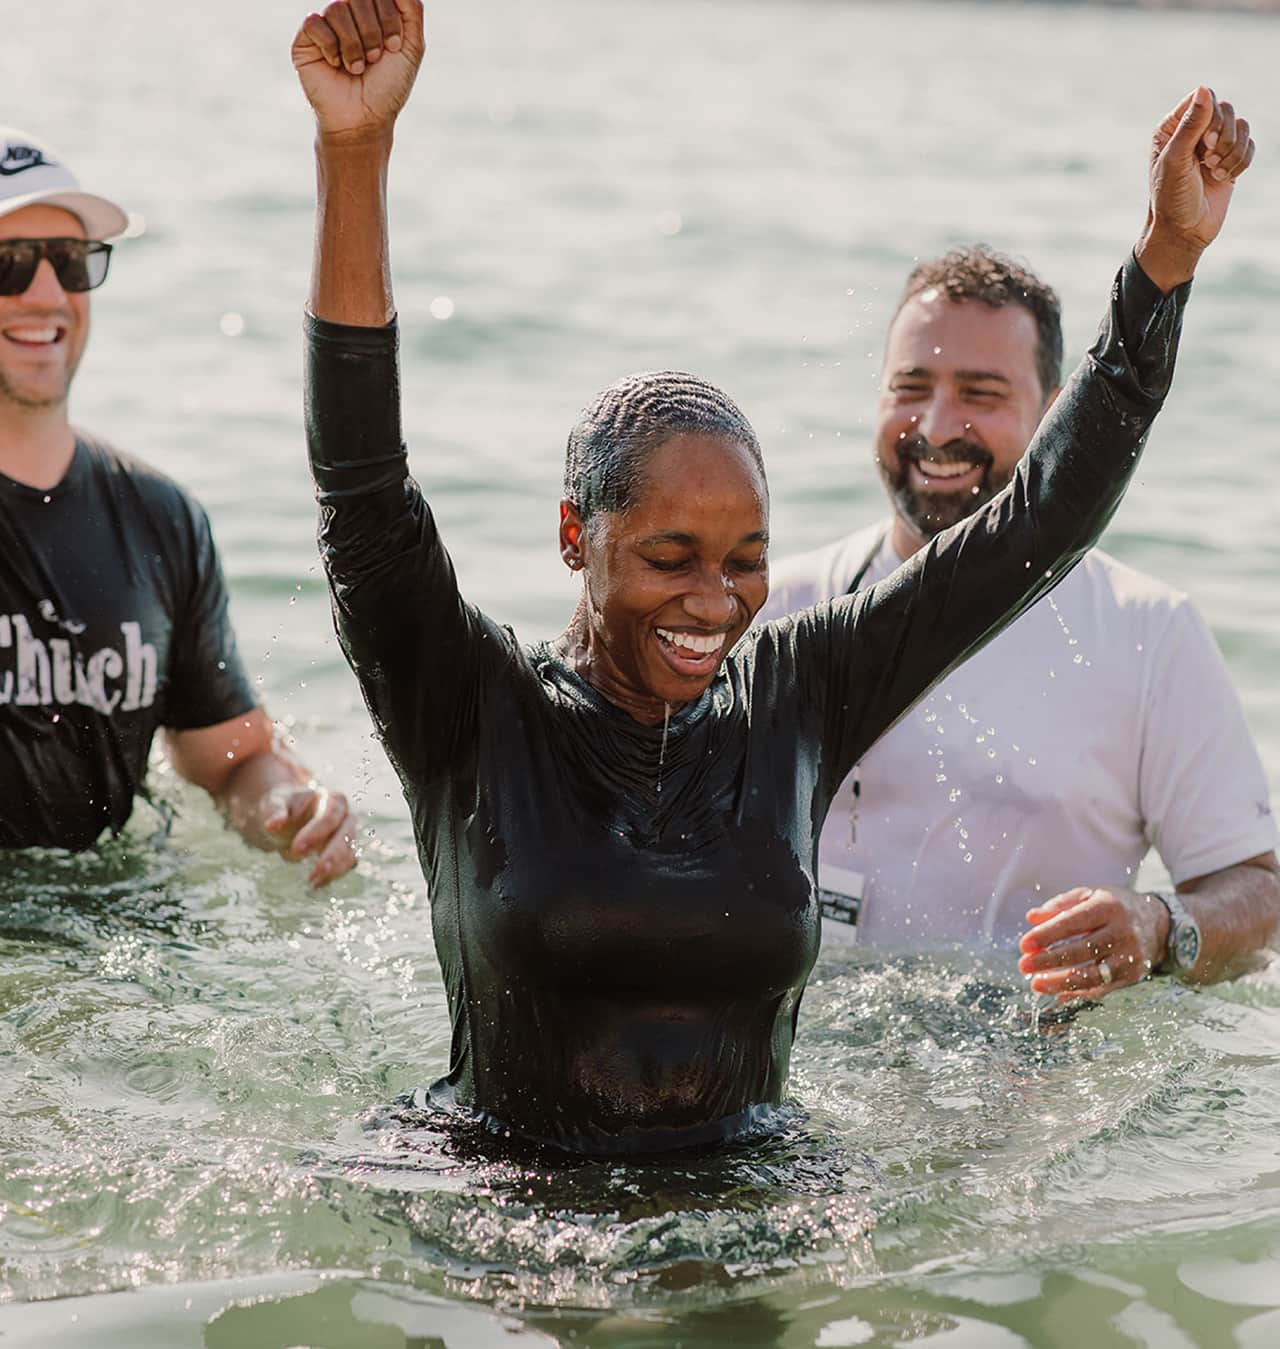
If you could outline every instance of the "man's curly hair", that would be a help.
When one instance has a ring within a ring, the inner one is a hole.
[[[1025,308],[1034,318],[1038,336],[1036,367],[1043,394],[1047,397],[1061,382],[1063,343],[1060,302],[1057,293],[1028,268],[982,243],[951,250],[939,257],[917,264],[908,277],[894,317],[910,298],[934,288],[953,301],[976,301],[996,309],[1012,304]]]

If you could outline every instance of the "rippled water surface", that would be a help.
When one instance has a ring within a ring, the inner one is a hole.
[[[160,766],[155,786],[180,812],[167,842],[149,806],[97,857],[28,854],[0,863],[0,1345],[371,1349],[474,1345],[1269,1346],[1280,1342],[1280,976],[1267,972],[1205,993],[1149,984],[1049,1035],[1037,1033],[1009,961],[829,952],[806,996],[794,1062],[795,1124],[769,1143],[658,1165],[579,1164],[487,1151],[386,1114],[392,1097],[439,1074],[449,1023],[406,813],[332,639],[314,552],[299,422],[300,315],[310,251],[310,129],[286,61],[298,7],[279,0],[65,2],[10,18],[0,57],[1,118],[42,131],[146,221],[119,253],[76,393],[77,418],[191,484],[209,506],[223,547],[246,661],[309,764],[353,792],[366,822],[361,875],[314,895],[280,862],[251,853]],[[399,134],[392,207],[411,450],[471,596],[530,639],[557,629],[574,598],[552,543],[563,437],[581,404],[620,372],[659,365],[694,368],[739,394],[766,443],[779,552],[813,545],[874,516],[881,506],[867,445],[880,343],[896,287],[915,256],[978,237],[1029,258],[1064,294],[1070,351],[1086,346],[1114,270],[1142,220],[1145,143],[1154,119],[1197,79],[1212,82],[1249,112],[1261,150],[1224,239],[1197,282],[1175,393],[1107,546],[1195,595],[1223,643],[1275,787],[1280,784],[1280,548],[1274,526],[1280,367],[1275,19],[1080,8],[705,0],[493,0],[432,5],[430,64]]]

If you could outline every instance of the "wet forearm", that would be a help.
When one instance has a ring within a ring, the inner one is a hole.
[[[355,138],[316,136],[317,201],[316,234],[309,308],[314,316],[334,322],[370,327],[384,326],[395,314],[391,283],[386,206],[387,173],[392,143],[391,128],[382,131]]]
[[[268,851],[277,851],[289,841],[266,829],[267,814],[276,809],[272,794],[307,787],[311,780],[307,769],[276,745],[241,762],[228,777],[222,789],[214,794],[215,800],[230,825],[252,846]]]
[[[1201,955],[1187,978],[1190,982],[1207,983],[1229,978],[1258,967],[1265,960],[1264,953],[1280,929],[1280,869],[1273,855],[1227,868],[1179,887],[1179,894],[1201,928]]]

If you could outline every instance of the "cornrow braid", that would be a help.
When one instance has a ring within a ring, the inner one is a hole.
[[[706,434],[741,444],[747,449],[764,478],[764,469],[759,440],[744,414],[725,393],[703,380],[681,371],[644,372],[623,378],[602,391],[581,416],[568,437],[564,478],[564,496],[574,503],[585,524],[598,512],[623,511],[635,502],[649,453],[673,436],[682,433]]]

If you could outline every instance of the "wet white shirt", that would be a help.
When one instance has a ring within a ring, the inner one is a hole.
[[[842,786],[820,838],[819,885],[859,899],[858,938],[888,947],[991,942],[1007,947],[1026,929],[1025,910],[1075,885],[1133,885],[1141,860],[1154,847],[1176,884],[1272,850],[1278,841],[1266,778],[1218,647],[1187,597],[1093,549],[1055,590],[949,677],[878,742]],[[900,563],[884,523],[771,566],[771,594],[761,622],[845,592],[865,565],[861,586],[883,579]],[[823,936],[849,935],[849,926],[827,921]]]

